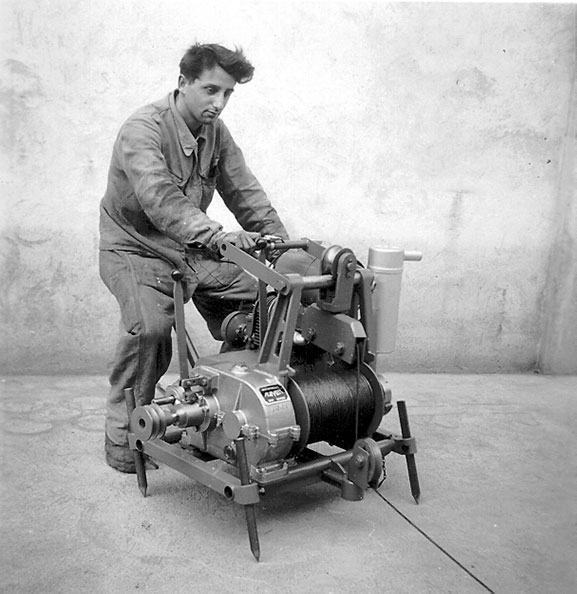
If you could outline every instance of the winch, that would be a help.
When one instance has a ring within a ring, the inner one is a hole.
[[[402,435],[378,431],[381,421],[393,406],[387,381],[376,372],[376,354],[394,349],[402,268],[404,260],[421,260],[421,254],[393,248],[370,248],[367,268],[358,262],[352,250],[338,246],[325,247],[309,239],[286,241],[267,235],[258,241],[255,253],[246,253],[227,241],[219,243],[220,257],[235,263],[259,281],[258,299],[252,310],[233,312],[222,323],[223,348],[219,354],[199,358],[185,327],[182,274],[174,270],[175,321],[180,377],[150,404],[136,407],[133,389],[125,390],[129,414],[129,445],[134,450],[139,487],[146,497],[148,485],[143,456],[158,460],[245,507],[251,550],[258,561],[260,554],[255,509],[260,500],[283,488],[295,488],[323,480],[338,487],[346,500],[362,500],[365,491],[382,483],[385,456],[392,452],[406,456],[411,491],[418,504],[420,493],[415,461],[416,443],[410,432],[405,402],[397,402]],[[330,454],[318,452],[329,444]]]

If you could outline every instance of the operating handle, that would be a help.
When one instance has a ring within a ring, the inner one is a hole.
[[[256,246],[258,250],[267,249],[274,251],[287,251],[293,249],[302,249],[307,250],[311,243],[309,239],[293,240],[284,240],[280,237],[276,236],[266,235],[256,240]]]

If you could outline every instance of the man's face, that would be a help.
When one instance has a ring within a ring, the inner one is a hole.
[[[210,70],[204,70],[198,78],[191,82],[181,74],[179,78],[179,96],[180,100],[177,105],[182,116],[191,130],[196,130],[202,125],[210,125],[214,123],[226,105],[236,85],[235,79],[217,65]]]

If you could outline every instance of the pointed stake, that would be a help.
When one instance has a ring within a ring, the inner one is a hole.
[[[141,451],[135,450],[134,455],[135,464],[138,486],[143,496],[146,497],[148,484],[145,466],[144,456]]]
[[[406,459],[410,486],[412,495],[418,505],[419,503],[421,494],[417,470],[415,458],[415,454],[406,454]],[[410,438],[411,435],[406,405],[405,401],[398,401],[397,406],[402,433],[402,437],[406,439]]]
[[[411,491],[416,503],[419,504],[420,496],[421,495],[420,488],[417,471],[415,458],[414,454],[410,454],[406,456],[407,462],[407,466]]]
[[[134,457],[138,486],[143,496],[146,497],[147,489],[148,486],[145,465],[144,454],[138,450],[134,450]],[[129,432],[130,430],[130,420],[133,412],[136,407],[134,388],[126,388],[124,392],[127,409],[129,426]]]
[[[260,561],[260,547],[256,519],[255,504],[247,504],[245,507],[245,516],[247,525],[250,547],[253,554],[256,560]],[[246,450],[245,438],[240,438],[235,440],[237,452],[237,457],[240,481],[242,485],[251,484]]]
[[[258,534],[254,504],[245,505],[245,514],[249,538],[250,547],[254,557],[258,562],[260,559],[260,546],[258,536]]]

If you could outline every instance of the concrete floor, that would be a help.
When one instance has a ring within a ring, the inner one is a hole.
[[[265,593],[482,592],[486,590],[372,491],[360,502],[346,502],[335,488],[322,484],[262,501],[257,510],[262,556],[258,564],[249,551],[243,509],[166,467],[149,473],[149,497],[142,499],[134,477],[109,470],[103,459],[103,411],[107,382],[105,377],[6,377],[0,382],[2,482],[0,591],[5,592],[260,592]],[[417,459],[422,489],[421,505],[415,505],[409,491],[404,460],[392,453],[387,459],[388,477],[380,492],[427,535],[495,592],[577,592],[577,378],[530,375],[389,375],[394,398],[406,400],[419,449]],[[399,432],[396,411],[385,418],[382,427]]]

